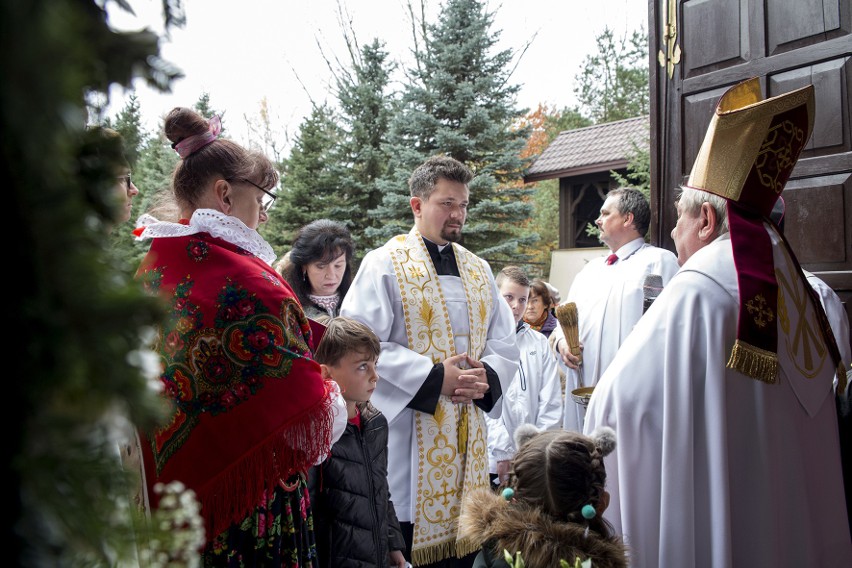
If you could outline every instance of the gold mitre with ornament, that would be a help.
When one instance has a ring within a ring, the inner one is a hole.
[[[777,336],[778,285],[776,280],[771,239],[764,226],[789,177],[812,132],[814,112],[814,89],[812,85],[764,100],[758,78],[752,78],[730,88],[720,98],[686,185],[726,198],[728,223],[734,261],[736,265],[740,305],[737,334],[727,365],[749,377],[774,384],[778,377]]]
[[[691,187],[704,190],[726,198],[743,208],[765,216],[769,215],[776,200],[781,193],[813,129],[814,107],[814,89],[811,85],[764,100],[758,78],[752,78],[736,85],[724,93],[718,103],[687,183]]]

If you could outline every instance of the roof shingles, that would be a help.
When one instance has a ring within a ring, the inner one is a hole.
[[[632,142],[641,145],[647,145],[649,137],[649,116],[642,116],[614,122],[599,124],[583,128],[561,132],[532,164],[523,181],[530,182],[615,169],[626,166],[632,150]]]

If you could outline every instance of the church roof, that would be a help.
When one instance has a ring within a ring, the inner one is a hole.
[[[571,130],[562,131],[549,145],[533,163],[524,178],[525,183],[626,168],[632,149],[632,143],[647,146],[649,138],[649,116],[638,117]]]

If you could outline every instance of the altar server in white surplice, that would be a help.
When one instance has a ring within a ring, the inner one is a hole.
[[[561,428],[563,407],[562,390],[556,359],[549,347],[545,336],[532,328],[523,320],[531,288],[529,278],[524,270],[517,266],[510,265],[503,268],[495,279],[498,289],[512,311],[516,327],[516,340],[520,352],[519,368],[508,389],[504,392],[501,417],[495,420],[487,417],[490,473],[493,482],[503,484],[509,481],[512,459],[517,450],[515,433],[522,424],[532,424],[542,431]]]
[[[678,221],[672,232],[681,268],[638,323],[598,383],[590,401],[584,427],[587,433],[606,425],[618,432],[619,447],[605,459],[611,501],[605,516],[625,538],[634,568],[679,566],[725,568],[734,566],[815,567],[852,566],[852,546],[847,518],[833,380],[840,367],[840,355],[819,300],[815,299],[796,259],[768,216],[812,130],[814,102],[812,85],[763,101],[758,78],[734,86],[722,96],[688,181],[677,202]]]
[[[371,400],[389,419],[388,478],[392,497],[408,548],[404,555],[416,566],[470,566],[478,549],[456,534],[461,503],[470,490],[488,486],[487,434],[483,412],[495,418],[500,416],[502,396],[518,368],[519,352],[515,342],[515,323],[510,309],[498,292],[490,267],[486,262],[458,244],[466,217],[472,173],[465,165],[449,157],[435,156],[418,167],[409,180],[414,226],[408,234],[398,236],[365,256],[341,308],[341,314],[360,320],[372,328],[383,345],[377,368],[381,378]]]
[[[578,365],[578,358],[571,354],[561,326],[557,327],[550,336],[549,341],[566,373],[565,400],[563,427],[568,430],[582,431],[584,408],[573,401],[570,394],[574,388],[594,386],[643,313],[643,290],[646,277],[653,274],[659,276],[661,285],[665,285],[679,269],[676,257],[671,251],[645,243],[644,236],[648,230],[651,216],[648,201],[640,191],[634,188],[619,188],[609,192],[595,222],[600,231],[600,240],[610,248],[611,255],[591,260],[575,277],[564,301],[576,303],[579,328],[579,339],[582,346],[582,363]]]

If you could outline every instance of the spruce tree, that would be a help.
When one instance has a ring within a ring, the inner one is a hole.
[[[375,219],[365,213],[381,204],[382,195],[377,182],[385,173],[389,156],[385,145],[393,106],[392,95],[387,92],[393,65],[388,62],[388,55],[381,40],[375,39],[370,45],[365,46],[358,51],[352,50],[351,69],[339,71],[337,75],[337,93],[342,131],[341,143],[337,150],[336,166],[340,169],[341,181],[339,204],[330,211],[330,216],[347,224],[356,242],[356,263],[368,249],[364,245],[366,230],[374,225]]]
[[[284,173],[276,202],[270,212],[269,222],[261,226],[260,232],[280,257],[290,248],[298,229],[313,220],[321,218],[329,218],[340,197],[340,171],[336,164],[336,152],[342,136],[335,115],[327,103],[313,108],[310,116],[303,121],[290,154],[283,164]]]
[[[435,23],[423,25],[422,40],[414,50],[415,65],[407,70],[408,80],[403,92],[400,107],[391,124],[388,148],[388,171],[378,184],[385,198],[371,213],[377,221],[368,233],[378,245],[397,233],[407,232],[411,225],[407,179],[413,169],[431,155],[447,154],[467,164],[476,176],[470,185],[471,198],[463,242],[466,247],[492,261],[524,261],[523,248],[536,240],[536,235],[521,236],[520,226],[530,215],[529,191],[515,182],[521,178],[525,162],[519,157],[529,132],[517,125],[525,111],[516,107],[516,95],[520,87],[509,83],[513,54],[512,50],[494,51],[501,32],[492,30],[493,13],[488,12],[485,3],[477,0],[446,0]]]
[[[147,136],[142,124],[142,117],[140,104],[138,98],[135,94],[131,94],[126,104],[117,115],[113,122],[112,127],[121,134],[125,148],[125,153],[131,167],[135,167],[137,161]]]
[[[206,92],[202,92],[198,100],[194,103],[193,108],[203,117],[208,120],[214,116],[218,115],[221,120],[221,128],[220,137],[228,137],[226,126],[225,112],[217,110],[211,103],[210,98],[210,94]]]
[[[577,84],[574,90],[583,111],[596,123],[606,123],[649,114],[649,72],[647,64],[648,42],[647,33],[641,30],[632,32],[629,38],[615,39],[612,29],[606,28],[596,37],[597,53],[586,56],[581,70],[576,79]]]

